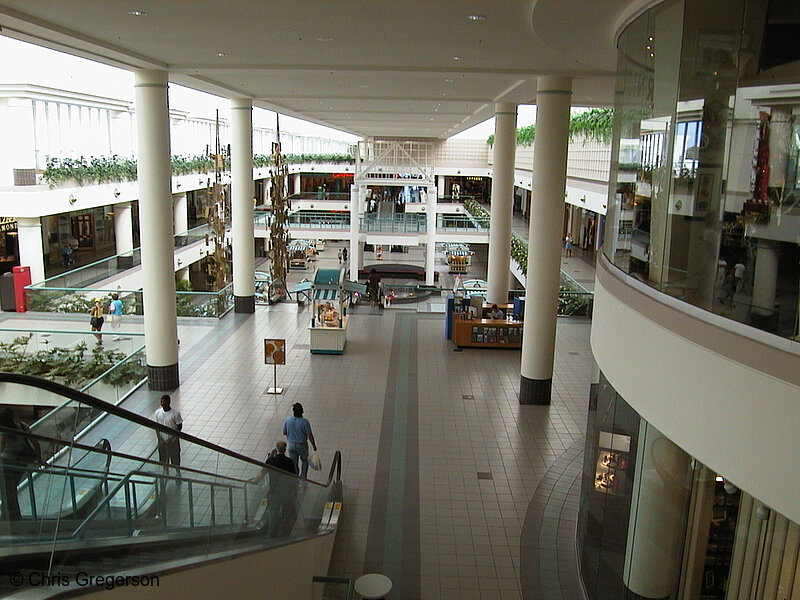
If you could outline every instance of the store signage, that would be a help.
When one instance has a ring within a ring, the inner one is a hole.
[[[13,217],[0,217],[0,232],[4,232],[17,231],[17,218]]]
[[[265,357],[265,364],[285,364],[285,339],[264,339]]]
[[[353,177],[355,176],[351,173],[333,173],[332,176],[334,178],[342,178]]]

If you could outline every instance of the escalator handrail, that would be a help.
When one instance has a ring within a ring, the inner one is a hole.
[[[102,449],[74,441],[61,439],[28,432],[23,434],[42,442],[50,442],[89,452],[102,453],[109,456],[109,461],[114,457],[132,461],[146,463],[155,467],[162,467],[169,466],[169,464],[143,457],[124,453],[108,449]],[[84,457],[80,458],[74,465],[61,465],[50,463],[45,461],[41,468],[33,466],[18,466],[16,470],[26,470],[34,474],[46,474],[51,471],[61,475],[78,474],[82,476],[92,477],[87,474],[98,474],[102,472],[91,469],[84,469],[77,466]],[[209,472],[182,465],[181,470],[228,480],[238,483],[247,483],[247,480],[227,475]],[[106,475],[96,475],[100,477],[108,476],[119,477],[124,477],[124,473],[108,470]],[[7,428],[0,426],[0,431],[11,431]],[[21,433],[16,430],[12,433]],[[154,448],[152,454],[156,452]],[[287,476],[292,475],[287,472]]]
[[[150,473],[145,471],[134,470],[128,473],[117,483],[85,518],[81,524],[77,527],[70,537],[79,539],[83,531],[110,502],[113,497],[129,482],[134,475],[148,477],[165,477],[171,479],[178,479],[199,485],[205,485],[236,490],[243,489],[244,486],[238,486],[228,483],[222,483],[180,478],[159,474]],[[241,480],[237,482],[246,484],[248,482]]]
[[[263,462],[241,454],[184,432],[167,427],[147,418],[94,397],[90,395],[55,382],[19,373],[0,372],[0,382],[14,383],[36,387],[87,405],[117,417],[137,424],[152,430],[162,432],[232,458],[271,470],[275,468]],[[324,487],[331,483],[335,464],[340,466],[341,458],[340,454],[337,450],[331,468],[331,475],[326,485],[312,480],[304,480],[311,484]]]

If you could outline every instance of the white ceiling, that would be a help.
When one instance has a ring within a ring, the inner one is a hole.
[[[166,68],[173,82],[228,97],[253,97],[254,104],[363,136],[386,137],[448,137],[492,116],[495,102],[533,103],[538,75],[572,75],[575,106],[609,105],[613,102],[614,38],[617,28],[647,0],[371,0],[25,0],[0,0],[0,26],[3,34],[126,68]],[[473,21],[471,14],[486,17]]]

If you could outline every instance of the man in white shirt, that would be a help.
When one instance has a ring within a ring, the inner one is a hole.
[[[177,477],[181,476],[180,466],[181,462],[180,457],[180,441],[178,437],[164,432],[157,431],[158,441],[159,461],[165,464],[171,464],[176,467]],[[171,408],[171,397],[166,394],[161,397],[160,403],[162,408],[157,409],[152,418],[158,423],[169,428],[177,431],[181,431],[183,422],[180,412]],[[181,486],[181,480],[177,479],[177,485]],[[165,467],[167,474],[169,467]]]

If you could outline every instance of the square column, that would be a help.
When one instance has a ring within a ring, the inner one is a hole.
[[[521,365],[521,382],[519,400],[520,404],[550,404],[560,272],[561,244],[571,97],[571,78],[556,76],[538,77],[536,101],[537,110],[533,173],[533,188],[530,220],[526,294]]]
[[[38,217],[20,217],[17,221],[17,240],[20,266],[30,266],[31,282],[35,284],[45,280],[45,273],[43,257],[43,249],[41,219]]]
[[[252,159],[252,100],[245,98],[231,100],[232,142],[231,147],[231,171],[233,272],[234,312],[239,313],[255,313],[254,280],[254,189]]]
[[[143,282],[144,324],[149,388],[162,391],[175,389],[179,385],[177,320],[175,295],[172,194],[167,79],[167,71],[141,70],[135,73],[135,102],[137,119],[139,208],[141,228],[141,257]]]

